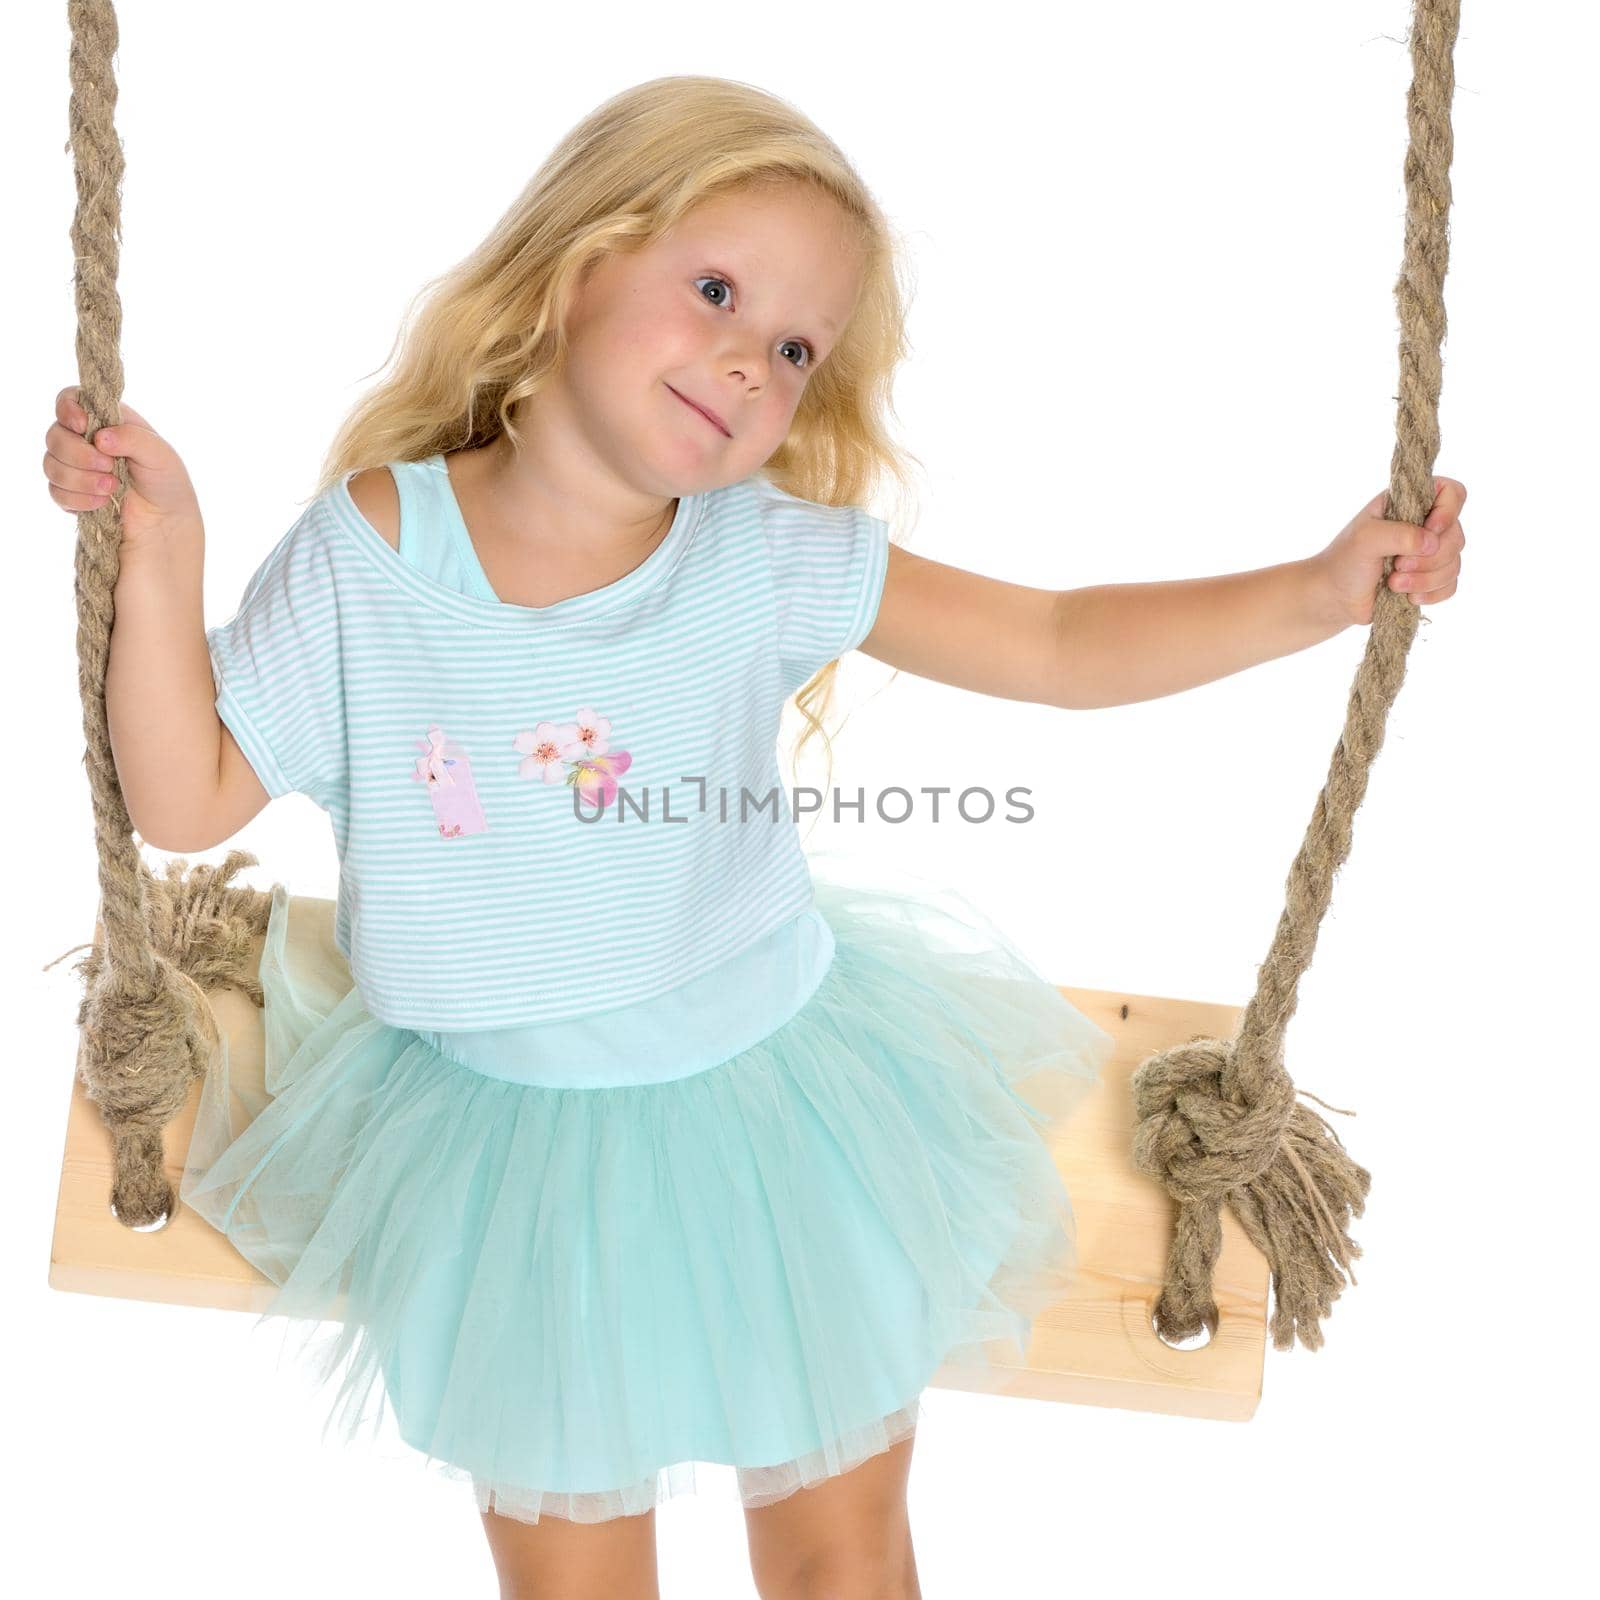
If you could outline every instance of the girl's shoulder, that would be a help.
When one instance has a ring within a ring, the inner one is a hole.
[[[392,473],[387,466],[375,466],[358,471],[348,481],[346,488],[357,509],[390,546],[399,551],[400,509],[399,492]]]

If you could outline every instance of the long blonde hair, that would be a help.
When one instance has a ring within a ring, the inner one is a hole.
[[[770,482],[792,494],[828,505],[863,505],[885,476],[895,481],[897,516],[913,498],[910,462],[919,460],[889,437],[893,375],[908,350],[903,272],[909,269],[900,238],[840,149],[794,106],[752,85],[710,76],[662,77],[631,87],[601,105],[566,134],[484,240],[468,256],[415,294],[384,365],[393,369],[352,408],[328,447],[316,493],[326,492],[347,471],[485,445],[504,432],[520,448],[512,408],[551,381],[566,356],[566,313],[591,266],[609,252],[643,249],[670,230],[694,205],[722,194],[808,183],[834,202],[856,231],[862,263],[862,288],[853,316],[803,392],[788,437],[761,469]],[[831,784],[832,744],[821,722],[830,702],[838,662],[833,660],[801,687],[794,700],[806,724],[793,752],[796,761],[813,733],[823,736]]]

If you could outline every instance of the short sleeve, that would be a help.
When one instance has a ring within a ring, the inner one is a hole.
[[[857,647],[871,631],[878,611],[887,570],[889,524],[860,507],[827,505],[773,492],[761,502],[763,525],[773,577],[779,654],[796,688],[831,661]]]
[[[216,709],[271,798],[301,791],[327,810],[346,783],[346,749],[340,620],[332,553],[317,504],[312,506],[277,544],[250,579],[233,619],[206,632],[216,692]]]

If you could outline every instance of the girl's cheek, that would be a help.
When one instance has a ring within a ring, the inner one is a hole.
[[[630,319],[630,335],[634,347],[690,355],[705,335],[704,327],[680,307],[669,304],[642,305]]]

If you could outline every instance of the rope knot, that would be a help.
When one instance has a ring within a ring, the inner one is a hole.
[[[1351,1159],[1327,1121],[1299,1101],[1279,1054],[1246,1025],[1233,1041],[1200,1036],[1144,1059],[1131,1078],[1136,1114],[1134,1164],[1165,1186],[1179,1206],[1164,1285],[1153,1316],[1161,1336],[1175,1342],[1218,1327],[1219,1316],[1212,1292],[1213,1271],[1222,1247],[1221,1209],[1225,1200],[1272,1269],[1275,1302],[1271,1326],[1275,1346],[1288,1349],[1297,1335],[1311,1349],[1323,1343],[1317,1319],[1328,1314],[1360,1249],[1348,1233],[1349,1218],[1362,1212],[1371,1175]]]
[[[1139,1168],[1164,1183],[1175,1198],[1188,1201],[1215,1198],[1260,1176],[1276,1155],[1293,1107],[1293,1089],[1284,1071],[1239,1076],[1232,1097],[1224,1086],[1234,1051],[1234,1042],[1196,1035],[1186,1043],[1151,1056],[1139,1068],[1133,1080],[1138,1127],[1133,1158]]]
[[[165,1173],[162,1129],[183,1110],[192,1083],[204,1077],[221,1035],[206,992],[226,985],[241,988],[258,1007],[263,1003],[254,944],[269,922],[273,893],[232,882],[241,867],[256,863],[252,855],[234,849],[221,864],[191,865],[181,857],[169,862],[159,878],[134,854],[129,874],[112,876],[102,903],[103,924],[87,955],[74,966],[84,981],[77,1019],[80,1032],[77,1072],[112,1135],[114,1163],[112,1198],[119,1221],[139,1227],[171,1215],[178,1200]]]

